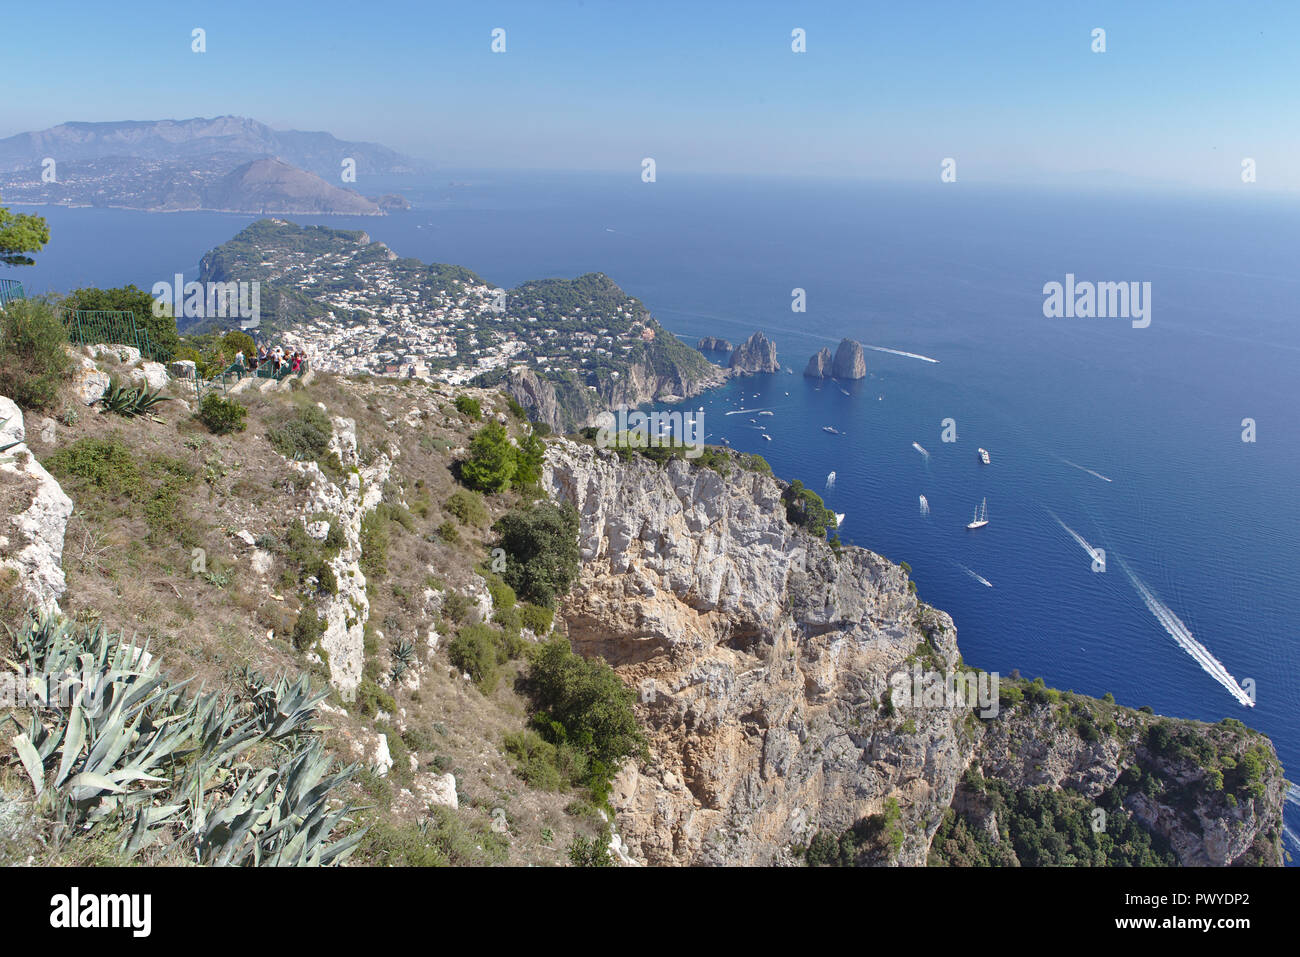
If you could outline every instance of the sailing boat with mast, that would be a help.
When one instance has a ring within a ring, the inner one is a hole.
[[[986,499],[984,499],[976,510],[973,520],[966,527],[969,529],[977,529],[986,526],[988,522],[987,514]]]

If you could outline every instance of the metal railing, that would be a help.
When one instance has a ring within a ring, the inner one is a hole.
[[[0,279],[0,308],[7,306],[10,302],[21,300],[26,298],[22,284],[16,280],[8,279]]]
[[[150,343],[148,329],[137,324],[133,311],[78,310],[70,314],[64,313],[63,318],[70,342],[85,345],[99,344],[132,346],[137,349],[143,357],[156,361],[167,362],[174,358],[169,351]]]

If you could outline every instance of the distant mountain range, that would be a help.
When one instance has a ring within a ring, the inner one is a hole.
[[[250,118],[229,116],[210,119],[74,123],[0,139],[0,192],[7,203],[112,206],[158,211],[211,209],[271,213],[382,215],[384,210],[407,205],[399,196],[367,198],[341,178],[345,167],[355,170],[357,185],[364,185],[368,176],[413,174],[427,171],[429,166],[378,144],[340,140],[326,132],[277,131]],[[48,177],[49,160],[53,160],[53,182]]]

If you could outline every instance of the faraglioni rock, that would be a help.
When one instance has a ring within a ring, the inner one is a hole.
[[[826,378],[831,375],[832,359],[832,354],[829,348],[824,347],[811,357],[804,373],[805,377],[820,378]]]
[[[733,351],[733,345],[727,340],[723,338],[714,336],[707,336],[700,339],[697,343],[697,349],[704,351],[720,351],[729,352]]]
[[[838,379],[848,379],[853,380],[865,378],[867,373],[864,351],[862,344],[854,340],[846,338],[841,341],[836,352],[832,368],[834,377]]]
[[[762,373],[775,373],[780,371],[775,344],[764,335],[763,331],[758,331],[733,351],[729,361],[729,367],[736,372],[743,374]]]

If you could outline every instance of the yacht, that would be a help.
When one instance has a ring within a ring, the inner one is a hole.
[[[828,433],[837,435],[842,433],[838,430],[831,426],[824,426],[823,431]]]
[[[972,522],[967,525],[967,529],[976,529],[986,526],[988,523],[986,503],[986,498],[976,510]]]
[[[983,448],[979,448],[978,452],[981,462],[985,465],[990,464],[990,457],[988,451]]]

